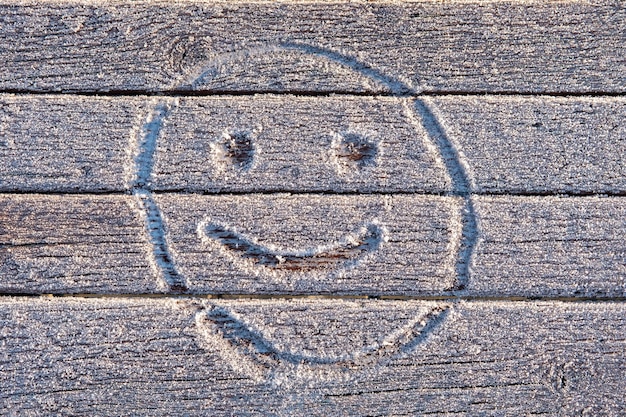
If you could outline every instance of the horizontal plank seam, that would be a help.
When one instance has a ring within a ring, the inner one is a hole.
[[[288,189],[274,190],[234,191],[223,191],[173,189],[169,190],[149,190],[152,195],[171,195],[175,194],[190,195],[223,196],[243,196],[266,195],[276,195],[287,194],[296,196],[301,195],[311,195],[315,196],[334,195],[356,196],[361,195],[378,195],[382,196],[405,195],[452,197],[459,196],[457,192],[400,191],[340,191],[326,190],[322,191],[314,190],[292,190]],[[490,197],[554,197],[589,198],[598,197],[617,198],[626,197],[626,190],[618,191],[604,191],[600,192],[582,191],[551,191],[523,192],[491,192],[472,191],[471,196]],[[106,191],[80,190],[63,190],[59,191],[41,190],[1,190],[0,195],[61,196],[69,195],[74,196],[128,196],[133,195],[132,190]]]
[[[389,295],[369,295],[365,294],[353,295],[325,294],[224,294],[199,293],[195,294],[155,293],[60,293],[0,293],[0,299],[5,298],[55,298],[116,299],[183,299],[196,300],[200,299],[223,300],[273,300],[296,299],[321,300],[369,300],[392,301],[460,301],[493,302],[526,302],[545,301],[571,303],[587,303],[626,302],[626,297],[581,297],[535,296],[531,297],[519,296],[480,296],[458,295],[423,296]]]
[[[157,90],[153,91],[141,90],[34,90],[9,89],[0,89],[0,94],[25,95],[23,96],[35,95],[81,96],[96,97],[102,96],[109,97],[200,97],[225,96],[284,95],[307,97],[327,97],[337,95],[368,97],[395,97],[412,98],[446,96],[515,96],[558,97],[626,97],[626,90],[617,92],[593,91],[501,91],[482,90],[474,91],[451,90],[423,91],[419,93],[373,93],[344,90],[326,91],[286,90],[279,91],[275,90],[203,90],[199,91],[189,90]]]

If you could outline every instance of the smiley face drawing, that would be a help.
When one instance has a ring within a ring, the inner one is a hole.
[[[477,222],[471,198],[471,185],[465,164],[431,109],[414,88],[346,55],[306,45],[288,43],[219,57],[197,64],[177,80],[177,90],[198,89],[203,85],[224,85],[233,80],[254,86],[251,70],[260,80],[259,95],[158,98],[138,135],[135,153],[135,174],[129,185],[141,208],[152,247],[152,261],[165,291],[178,293],[271,294],[395,295],[400,294],[457,295],[463,292],[469,278],[470,261],[477,234]],[[327,355],[326,349],[288,347],[264,333],[247,314],[217,302],[196,302],[196,323],[203,346],[218,352],[234,368],[258,381],[283,381],[294,376],[318,378],[324,375],[334,378],[366,368],[370,370],[410,353],[447,317],[450,303],[425,303],[388,332],[350,346],[350,351]],[[377,95],[298,95],[266,93],[272,91],[304,92],[307,83],[334,91],[373,90]],[[268,60],[276,60],[288,70],[258,75]],[[294,63],[305,63],[299,73]],[[341,82],[352,83],[341,90]]]

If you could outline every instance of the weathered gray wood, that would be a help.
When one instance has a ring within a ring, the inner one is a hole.
[[[5,94],[0,96],[0,191],[106,191],[121,190],[134,174],[131,162],[137,134],[134,130],[142,126],[151,109],[146,100],[126,97],[122,100],[109,97],[46,96],[17,96]]]
[[[626,188],[626,101],[623,97],[602,98],[544,97],[514,97],[496,96],[464,97],[453,96],[426,99],[452,142],[456,144],[467,166],[474,190],[479,192],[518,193],[562,192],[582,193],[623,192]]]
[[[412,99],[358,97],[354,96],[314,97],[281,96],[164,98],[132,97],[30,96],[1,95],[0,106],[0,191],[127,191],[136,183],[138,175],[145,176],[147,187],[158,190],[225,191],[413,191],[433,193],[452,191],[451,170],[437,137],[441,133],[462,156],[452,164],[463,164],[474,191],[505,193],[571,192],[576,193],[626,192],[626,129],[621,121],[626,117],[626,101],[619,97],[588,98],[520,97],[441,97],[425,99],[432,114],[422,112]],[[139,157],[149,150],[150,158]]]
[[[626,297],[626,199],[589,197],[582,198],[552,197],[503,197],[478,197],[474,200],[478,219],[479,235],[472,263],[469,293],[482,295],[523,294],[533,296],[587,296]]]
[[[65,293],[151,292],[159,290],[158,272],[152,264],[152,251],[139,203],[129,196],[51,196],[32,194],[28,195],[0,195],[0,293],[44,293],[48,292]]]
[[[461,1],[365,3],[218,1],[96,3],[89,0],[0,1],[0,193],[0,280],[0,415],[227,415],[300,416],[379,415],[618,416],[626,410],[626,167],[626,100],[626,57],[626,7],[620,0],[540,2]],[[613,194],[609,197],[512,197],[527,194]],[[519,93],[573,93],[576,97],[524,96]],[[518,302],[520,297],[554,298],[562,301]],[[51,292],[63,297],[10,297]],[[581,297],[611,299],[615,302],[580,302]],[[78,95],[38,94],[34,92],[86,92]]]
[[[0,403],[6,415],[165,415],[374,415],[594,415],[619,416],[624,408],[626,310],[622,303],[499,302],[466,302],[299,300],[211,301],[127,299],[3,299],[0,303]],[[249,367],[252,362],[277,360],[260,374]],[[350,367],[343,365],[349,357],[358,358]]]
[[[253,191],[257,190],[330,191],[412,191],[441,192],[450,190],[450,182],[438,150],[412,108],[411,100],[346,96],[324,97],[307,97],[263,95],[251,97],[182,98],[171,104],[169,113],[163,118],[163,127],[160,133],[150,185],[154,189],[222,190]]]
[[[0,292],[40,293],[139,293],[169,291],[177,286],[193,293],[308,293],[422,295],[439,295],[466,285],[465,296],[625,297],[626,293],[626,199],[589,197],[473,197],[478,224],[476,241],[472,243],[469,278],[460,275],[459,265],[467,261],[459,251],[467,225],[461,214],[463,206],[460,198],[412,195],[370,195],[354,196],[266,194],[209,196],[172,194],[156,194],[149,203],[140,196],[78,196],[0,195]]]
[[[293,195],[189,196],[166,194],[154,196],[161,209],[171,253],[179,274],[183,276],[189,289],[198,292],[225,293],[350,293],[439,294],[456,286],[455,268],[462,230],[461,217],[461,202],[459,198],[410,195],[335,196],[327,195]]]
[[[3,140],[0,145],[0,191],[124,191],[130,189],[141,170],[152,189],[209,191],[228,190],[253,191],[257,190],[396,191],[442,192],[448,190],[450,181],[435,146],[413,114],[409,101],[388,98],[271,96],[174,99],[150,99],[146,97],[96,98],[80,96],[24,96],[4,95],[0,98]],[[149,148],[153,156],[145,161],[139,161],[143,148]],[[159,114],[160,106],[165,106],[168,110]]]
[[[430,91],[605,92],[625,92],[626,84],[625,34],[626,10],[622,2],[613,0],[587,2],[571,1],[556,2],[501,2],[329,3],[324,1],[299,3],[238,2],[234,4],[197,1],[173,4],[158,2],[108,3],[104,6],[89,2],[5,2],[1,5],[0,88],[26,90],[168,90],[176,87],[216,91],[308,91],[397,92],[409,89]]]

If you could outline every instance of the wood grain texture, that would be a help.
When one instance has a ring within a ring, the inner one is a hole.
[[[411,100],[349,96],[321,97],[301,97],[289,95],[256,95],[249,97],[183,98],[177,100],[163,121],[163,127],[160,132],[151,179],[151,188],[160,190],[283,191],[416,191],[438,193],[450,191],[450,180],[438,150],[413,109]]]
[[[325,2],[283,3],[237,2],[233,4],[202,2],[169,3],[165,2],[111,2],[100,6],[90,2],[4,2],[0,10],[2,36],[0,42],[0,88],[34,91],[129,91],[187,89],[217,91],[309,91],[390,92],[414,91],[619,92],[625,92],[625,35],[626,9],[621,1],[498,2],[332,3]]]
[[[622,121],[626,114],[626,101],[620,97],[586,98],[562,97],[447,96],[415,100],[384,97],[306,97],[275,95],[170,98],[0,95],[0,191],[90,192],[131,190],[140,172],[149,189],[177,191],[316,191],[349,192],[392,191],[438,193],[454,191],[455,171],[462,164],[472,191],[483,193],[624,193],[626,189],[626,131]],[[457,161],[448,161],[440,136],[460,155]],[[151,159],[140,160],[150,138]]]
[[[626,409],[626,127],[626,6],[621,0],[388,2],[266,1],[186,1],[0,0],[0,415],[421,416],[620,416]]]
[[[626,321],[623,303],[496,302],[352,301],[293,300],[224,301],[121,299],[3,299],[0,304],[0,382],[0,402],[8,415],[92,414],[193,415],[408,415],[576,415],[617,416],[623,411]],[[381,366],[366,364],[342,369],[340,364],[331,365],[302,363],[284,367],[277,365],[259,378],[249,372],[251,359],[269,357],[339,358],[378,349],[391,349],[406,340],[405,349]],[[437,324],[424,331],[407,331],[436,309],[447,311]],[[221,317],[223,321],[206,322],[209,317]],[[228,326],[239,330],[238,336],[228,331]]]
[[[507,289],[515,288],[515,292],[535,296],[557,295],[615,297],[626,297],[626,207],[622,198],[588,197],[584,198],[558,197],[478,197],[474,199],[480,231],[472,264],[472,280],[468,286],[471,293],[488,295],[503,294],[513,295]]]
[[[249,293],[416,294],[436,294],[453,289],[456,285],[455,267],[462,229],[460,199],[449,197],[391,195],[383,196],[250,195],[242,196],[186,196],[167,194],[154,197],[162,212],[172,257],[191,291],[218,293]]]
[[[121,100],[109,97],[46,96],[18,96],[3,93],[0,97],[0,191],[81,191],[86,192],[122,190],[133,174],[131,165],[133,145],[136,140],[134,130],[142,126],[151,109],[146,99],[125,98]]]
[[[466,285],[461,295],[499,297],[624,297],[626,293],[626,205],[622,198],[578,197],[472,197],[478,225],[469,260],[462,259],[463,207],[461,198],[411,195],[385,195],[355,196],[264,194],[210,196],[171,194],[157,194],[152,197],[159,216],[155,225],[139,196],[49,196],[35,195],[0,195],[0,205],[4,214],[0,222],[0,288],[3,292],[36,293],[140,293],[170,291],[173,278],[191,293],[201,293],[427,295],[442,295]],[[459,263],[469,262],[469,277],[459,276]],[[175,278],[168,277],[164,269],[171,268]],[[165,235],[155,239],[154,229]]]
[[[90,292],[106,293],[111,292],[143,292],[159,291],[157,271],[151,264],[151,250],[145,224],[138,203],[129,196],[51,196],[32,194],[28,195],[0,195],[0,291],[5,293]]]
[[[520,97],[491,96],[471,97],[450,96],[446,97],[427,98],[435,115],[452,142],[456,144],[467,166],[474,191],[486,193],[541,193],[562,192],[578,194],[593,193],[622,193],[626,188],[626,101],[623,97],[600,98],[588,97],[583,98],[534,96]]]

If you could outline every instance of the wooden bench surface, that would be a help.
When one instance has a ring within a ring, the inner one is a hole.
[[[0,9],[0,249],[0,415],[52,415],[501,416],[626,416],[626,58],[626,6],[620,1],[293,2],[147,1],[136,2],[71,0],[1,1]]]

